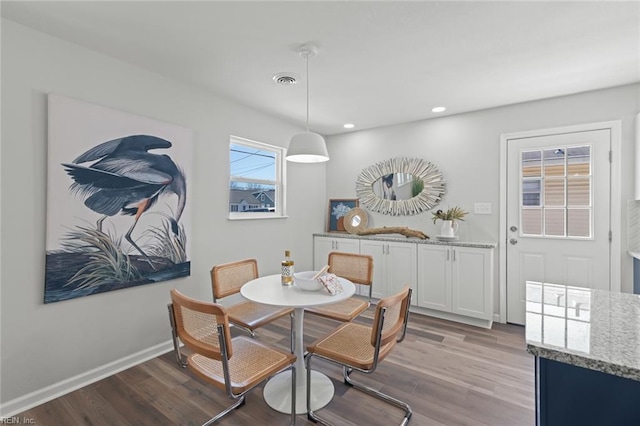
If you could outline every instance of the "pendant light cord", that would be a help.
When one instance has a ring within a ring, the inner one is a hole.
[[[306,58],[306,129],[308,133],[309,131],[309,53],[307,52],[305,56]]]

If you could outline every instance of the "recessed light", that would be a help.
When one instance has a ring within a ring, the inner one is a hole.
[[[447,109],[445,107],[441,106],[437,107],[434,107],[432,110],[432,112],[439,113],[439,112],[443,112]]]
[[[342,126],[346,129],[351,129],[355,127],[355,125],[351,123],[347,123]]]

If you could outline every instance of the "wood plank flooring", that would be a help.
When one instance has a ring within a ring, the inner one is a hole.
[[[406,338],[380,365],[377,371],[371,375],[353,374],[354,378],[410,404],[414,413],[410,424],[418,426],[445,425],[509,426],[528,426],[534,424],[534,390],[533,357],[525,352],[524,327],[499,324],[488,330],[424,316],[411,314]],[[15,417],[30,419],[40,426],[102,425],[200,425],[227,406],[230,401],[223,392],[202,382],[188,371],[178,366],[171,352],[90,385],[20,414]],[[319,414],[340,426],[386,426],[400,423],[402,411],[342,384],[340,367],[317,360],[313,365],[333,379],[336,389],[335,398]],[[261,386],[249,393],[244,406],[230,414],[217,424],[233,426],[288,425],[289,417],[274,411],[264,403]],[[258,330],[258,338],[284,350],[289,348],[289,322],[288,317]],[[305,345],[336,327],[339,323],[308,314],[305,318]],[[371,309],[355,321],[371,324],[373,310]],[[304,414],[297,417],[297,425],[313,425]]]

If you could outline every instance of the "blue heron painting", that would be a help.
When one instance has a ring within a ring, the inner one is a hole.
[[[50,160],[50,178],[53,174],[58,185],[65,182],[67,196],[57,195],[56,199],[65,199],[64,203],[52,203],[53,195],[49,195],[49,209],[55,212],[61,227],[56,227],[56,246],[47,248],[44,302],[48,303],[187,276],[190,272],[184,217],[187,200],[187,179],[185,171],[176,157],[175,144],[167,138],[150,134],[138,133],[101,141],[77,151],[74,159],[65,161],[61,155]],[[82,104],[83,108],[98,109],[103,107]],[[102,109],[107,118],[112,110]],[[74,206],[65,208],[68,203]]]

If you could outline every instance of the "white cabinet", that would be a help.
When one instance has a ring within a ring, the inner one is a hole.
[[[493,294],[492,290],[493,276],[493,249],[486,249],[463,247],[452,247],[452,313],[488,320],[493,319]]]
[[[360,254],[372,255],[374,262],[374,273],[372,293],[373,297],[379,299],[399,292],[405,285],[409,285],[415,292],[417,285],[417,248],[415,243],[408,243],[392,241],[384,241],[364,240],[360,240]],[[414,305],[416,299],[414,295],[412,302]]]
[[[451,258],[451,248],[445,246],[421,244],[418,248],[418,278],[417,305],[423,307],[447,312],[451,312],[452,305],[451,280],[452,273],[450,260]]]
[[[397,293],[406,285],[410,285],[413,290],[412,311],[424,314],[484,327],[491,327],[493,319],[493,259],[494,245],[487,243],[454,243],[445,245],[426,241],[407,241],[385,240],[354,236],[336,238],[326,235],[314,235],[314,269],[322,268],[327,262],[329,252],[336,251],[372,255],[374,262],[374,271],[372,296],[378,299]],[[364,286],[356,291],[363,296],[368,296],[368,288]]]
[[[324,237],[314,236],[314,270],[319,270],[328,263],[328,254],[335,251],[339,252],[354,253],[360,253],[360,241],[357,239]]]
[[[492,298],[493,268],[493,249],[456,246],[440,246],[420,245],[418,252],[418,306],[445,312],[486,320],[492,320],[493,314]]]

